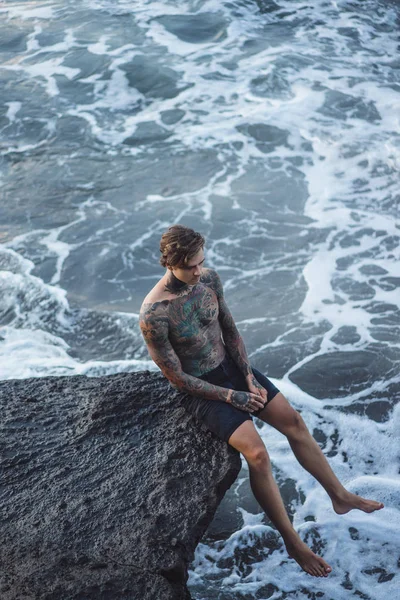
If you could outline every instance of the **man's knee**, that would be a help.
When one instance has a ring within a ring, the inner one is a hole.
[[[248,448],[243,454],[250,467],[266,470],[271,468],[269,456],[265,446],[262,444],[258,444]]]
[[[294,408],[290,415],[285,421],[283,428],[283,432],[287,437],[288,439],[293,441],[300,440],[306,435],[309,435],[308,429],[302,417]]]

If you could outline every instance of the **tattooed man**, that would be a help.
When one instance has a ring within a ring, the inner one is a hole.
[[[174,387],[186,394],[185,407],[199,419],[216,435],[242,453],[248,463],[252,490],[258,502],[282,535],[288,553],[308,574],[319,577],[328,575],[332,568],[304,543],[291,524],[272,473],[267,450],[252,421],[252,414],[274,427],[286,436],[297,459],[322,485],[329,495],[336,513],[343,514],[355,508],[369,513],[382,508],[384,504],[362,498],[347,491],[335,476],[318,445],[309,432],[300,414],[294,410],[280,391],[262,374],[250,365],[243,340],[226,303],[220,278],[215,270],[204,266],[204,239],[199,233],[180,225],[173,225],[162,235],[160,246],[162,266],[166,267],[166,273],[145,298],[140,313],[140,326],[151,357]]]

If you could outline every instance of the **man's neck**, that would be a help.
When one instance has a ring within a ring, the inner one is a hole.
[[[164,291],[168,292],[177,296],[185,294],[193,286],[190,286],[186,283],[182,281],[175,276],[172,271],[168,271],[166,277],[166,281],[164,287]]]

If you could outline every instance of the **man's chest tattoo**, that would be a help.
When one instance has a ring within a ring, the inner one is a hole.
[[[210,289],[202,285],[197,285],[190,294],[181,299],[177,299],[170,303],[168,312],[170,333],[173,340],[177,342],[183,342],[203,335],[204,331],[214,322],[218,320],[218,301],[214,292]]]

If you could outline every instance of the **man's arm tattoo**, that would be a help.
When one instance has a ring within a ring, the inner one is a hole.
[[[224,298],[222,297],[219,302],[220,310],[220,320],[223,337],[226,346],[231,356],[244,376],[246,377],[252,374],[250,363],[242,337],[237,329],[236,325]]]
[[[217,296],[219,301],[219,318],[224,341],[229,353],[235,362],[242,374],[246,377],[252,374],[250,363],[243,340],[237,328],[232,315],[226,303],[224,296],[222,283],[217,273],[213,270],[209,269],[207,274],[203,281],[213,289]]]
[[[237,408],[245,411],[250,412],[255,409],[252,408],[250,400],[251,400],[249,393],[242,391],[233,391],[229,399],[228,400],[233,406]]]

